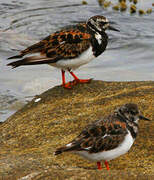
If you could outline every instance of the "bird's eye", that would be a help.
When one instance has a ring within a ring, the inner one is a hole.
[[[104,25],[108,23],[106,22],[100,22],[100,24]]]
[[[136,112],[132,111],[129,112],[133,115],[138,114]]]

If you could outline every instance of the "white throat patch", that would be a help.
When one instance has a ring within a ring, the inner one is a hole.
[[[102,42],[102,36],[98,33],[96,33],[95,35],[96,41],[97,39],[99,46]]]

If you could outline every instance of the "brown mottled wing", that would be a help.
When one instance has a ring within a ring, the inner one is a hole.
[[[112,116],[107,118],[109,118],[109,119],[104,121],[102,120],[96,122],[90,125],[84,130],[81,133],[78,137],[71,142],[71,146],[67,146],[60,148],[57,150],[57,154],[58,154],[64,151],[87,151],[90,153],[95,153],[103,151],[111,150],[117,147],[124,139],[126,134],[127,134],[126,125],[124,122],[119,121],[116,117]],[[112,122],[111,120],[112,118]]]
[[[40,56],[33,56],[20,60],[23,61],[21,65],[36,64],[53,63],[61,59],[70,59],[79,56],[79,54],[86,50],[90,46],[90,42],[91,36],[87,31],[86,26],[87,25],[83,23],[75,26],[70,27],[54,33],[47,37],[41,41],[33,45],[22,51],[21,50],[21,54],[13,57],[11,57],[8,59],[20,58],[27,54],[40,53]]]

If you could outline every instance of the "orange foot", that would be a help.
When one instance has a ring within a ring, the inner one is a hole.
[[[69,82],[62,85],[62,86],[67,89],[71,89],[73,85],[73,82]]]
[[[69,82],[62,85],[64,88],[69,89],[70,89],[77,84],[82,83],[90,83],[92,79],[76,79],[74,80]]]
[[[107,161],[104,162],[107,170],[109,170],[109,165]]]
[[[98,170],[102,170],[101,162],[97,162],[97,166]]]
[[[92,79],[76,79],[73,81],[75,86],[77,84],[80,83],[90,83]]]

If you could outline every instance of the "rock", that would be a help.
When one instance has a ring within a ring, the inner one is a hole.
[[[83,6],[84,5],[87,5],[88,4],[87,1],[82,1]]]
[[[30,102],[0,125],[0,176],[2,180],[15,179],[21,180],[26,179],[50,179],[76,179],[98,179],[125,179],[154,179],[154,161],[153,157],[154,147],[153,148],[154,140],[153,136],[154,128],[154,122],[140,121],[140,132],[133,146],[128,153],[116,159],[109,162],[110,168],[111,169],[108,173],[105,168],[101,171],[96,170],[96,164],[92,162],[87,161],[76,155],[67,153],[57,156],[53,155],[55,149],[63,145],[73,139],[87,124],[108,114],[117,106],[130,102],[137,103],[144,115],[153,121],[154,117],[154,113],[153,109],[154,105],[153,91],[154,87],[154,82],[150,81],[144,82],[111,82],[93,81],[89,84],[79,85],[70,90],[65,89],[61,86],[57,86],[36,97]]]
[[[138,3],[138,0],[133,0],[133,3],[136,4]]]
[[[139,15],[141,15],[145,14],[145,11],[141,9],[139,9],[138,13],[139,11]]]
[[[115,5],[111,8],[114,10],[119,11],[120,7],[120,5],[118,4],[116,5]]]
[[[105,0],[98,0],[99,5],[102,6],[103,6],[103,4]]]
[[[104,1],[103,6],[105,8],[107,8],[112,4],[111,1],[106,1],[108,0]]]
[[[133,4],[131,4],[130,9],[130,14],[136,13],[136,6]]]
[[[149,14],[153,13],[152,12],[152,8],[148,8],[150,9],[147,9],[146,13]]]
[[[120,3],[120,11],[126,11],[127,7],[126,3],[123,1]]]
[[[119,3],[124,2],[126,3],[126,0],[119,0]]]

